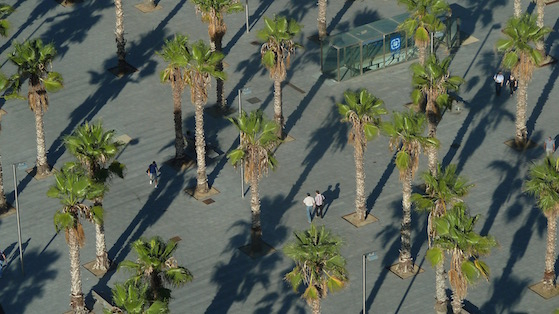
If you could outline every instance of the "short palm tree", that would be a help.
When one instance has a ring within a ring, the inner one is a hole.
[[[223,54],[219,52],[214,52],[201,40],[186,48],[189,55],[187,64],[184,72],[186,84],[190,87],[191,93],[191,100],[195,108],[195,143],[197,159],[197,180],[196,193],[204,194],[208,193],[209,189],[207,178],[205,161],[206,151],[206,147],[204,133],[204,106],[207,102],[208,94],[208,90],[212,77],[223,79],[227,78],[225,73],[216,69],[216,65],[223,59]]]
[[[327,9],[327,0],[318,0],[318,16],[317,20],[318,22],[317,29],[318,27],[318,32],[319,40],[323,40],[327,35],[326,17]]]
[[[428,218],[427,233],[429,244],[429,248],[433,247],[434,241],[438,237],[435,226],[433,222],[435,218],[441,217],[447,212],[447,208],[451,208],[455,204],[463,201],[462,199],[469,191],[473,184],[469,184],[465,178],[456,174],[456,165],[452,164],[443,169],[439,162],[435,176],[430,172],[423,172],[422,177],[426,186],[425,194],[416,193],[412,194],[412,201],[416,206],[418,210],[428,212]],[[442,255],[443,260],[435,265],[436,279],[436,301],[435,310],[439,313],[447,313],[447,308],[446,285],[444,271],[444,255]]]
[[[492,248],[497,246],[497,243],[491,235],[481,236],[474,231],[474,225],[480,216],[471,217],[466,210],[466,206],[462,201],[454,205],[445,215],[435,218],[433,222],[435,226],[438,237],[434,240],[434,245],[427,251],[426,258],[434,265],[441,264],[444,260],[444,252],[448,253],[451,257],[450,265],[450,269],[448,273],[450,284],[453,292],[452,299],[452,305],[453,313],[462,313],[462,303],[467,294],[468,284],[473,284],[481,278],[488,279],[490,272],[488,265],[479,258],[489,254]]]
[[[556,287],[555,280],[556,280],[555,269],[556,255],[555,250],[557,227],[557,218],[559,214],[559,170],[556,165],[559,161],[559,159],[551,158],[546,158],[541,163],[535,164],[529,169],[529,178],[525,184],[525,191],[536,197],[538,206],[542,211],[547,220],[547,242],[545,260],[545,267],[543,279],[544,289],[551,290]]]
[[[177,260],[172,256],[177,248],[177,242],[171,239],[166,242],[160,237],[155,236],[150,239],[146,239],[142,238],[132,243],[132,248],[139,258],[135,261],[124,260],[119,264],[118,269],[123,267],[132,271],[133,275],[126,283],[138,286],[144,284],[148,286],[147,295],[150,307],[155,301],[160,301],[167,303],[171,296],[171,290],[164,286],[179,287],[191,281],[193,277],[189,270],[183,266],[179,266]]]
[[[422,149],[431,146],[438,146],[438,140],[434,138],[423,136],[425,128],[425,115],[411,111],[401,113],[395,111],[392,116],[392,121],[388,123],[383,123],[383,131],[390,137],[389,144],[389,149],[397,151],[395,161],[396,166],[400,173],[399,177],[402,182],[403,188],[403,195],[402,206],[403,214],[401,228],[401,246],[398,265],[398,271],[402,273],[408,273],[413,272],[414,268],[411,253],[411,196],[412,182],[419,165],[419,159]]]
[[[182,106],[181,104],[182,92],[185,86],[185,82],[184,71],[188,64],[190,56],[187,49],[188,39],[186,35],[176,34],[173,40],[166,40],[161,51],[157,52],[167,63],[167,67],[161,72],[160,77],[162,83],[170,82],[173,95],[173,110],[175,133],[175,160],[182,160],[185,156],[184,152],[185,146],[182,128]]]
[[[196,7],[197,12],[201,14],[202,21],[208,24],[208,32],[210,40],[210,47],[212,51],[222,52],[222,40],[227,30],[224,18],[226,14],[235,13],[244,11],[244,5],[238,0],[192,0]],[[217,78],[216,83],[217,101],[220,108],[224,110],[227,106],[224,88],[224,80]],[[223,71],[223,63],[221,60],[216,66],[216,71]]]
[[[365,88],[360,91],[354,92],[349,90],[344,93],[345,103],[337,104],[339,112],[342,117],[342,121],[350,123],[351,127],[349,135],[349,141],[354,145],[354,156],[356,171],[356,212],[360,221],[364,221],[366,216],[365,199],[365,182],[364,159],[364,154],[367,145],[367,141],[371,140],[377,136],[379,132],[379,126],[381,122],[381,116],[387,113],[382,100],[369,93]]]
[[[66,241],[69,247],[71,283],[70,305],[75,313],[88,313],[85,308],[81,282],[79,248],[85,243],[85,237],[80,219],[81,216],[87,220],[92,220],[99,221],[103,219],[103,209],[99,206],[90,206],[84,203],[84,199],[93,199],[101,193],[103,188],[93,182],[82,172],[73,167],[63,167],[61,171],[55,174],[55,184],[47,191],[47,196],[60,199],[62,205],[62,209],[56,211],[54,218],[55,227],[57,232],[64,229],[66,236]]]
[[[114,308],[111,310],[105,310],[106,314],[113,313],[122,313],[123,309],[128,314],[164,314],[169,313],[168,304],[162,301],[156,301],[151,304],[148,300],[148,286],[144,284],[135,285],[134,283],[128,282],[120,285],[118,282],[112,290],[112,297],[113,301],[118,308]]]
[[[329,292],[335,292],[342,289],[347,285],[349,280],[347,271],[345,267],[346,262],[340,251],[343,242],[336,236],[331,234],[324,226],[316,228],[312,223],[310,229],[302,232],[294,232],[295,240],[287,244],[284,248],[284,253],[295,262],[295,268],[285,275],[285,280],[292,286],[294,291],[298,291],[299,286],[303,284],[306,288],[302,296],[312,308],[312,314],[320,314],[321,300],[325,298]]]
[[[252,112],[248,115],[243,110],[238,118],[228,118],[240,132],[240,144],[236,149],[229,152],[227,156],[232,164],[236,167],[239,166],[244,167],[244,178],[245,182],[250,183],[252,224],[251,225],[251,252],[260,252],[262,249],[262,233],[260,217],[261,210],[260,207],[259,184],[261,178],[268,173],[269,169],[274,170],[278,163],[274,155],[274,150],[281,141],[277,134],[278,125],[273,121],[268,120],[260,109]]]
[[[86,122],[80,126],[70,135],[64,137],[64,143],[69,152],[79,161],[90,179],[104,187],[102,195],[101,194],[93,200],[95,206],[103,206],[103,198],[113,176],[124,177],[124,165],[114,159],[122,147],[122,143],[115,141],[114,136],[114,130],[104,131],[101,121],[94,123]],[[95,221],[96,237],[96,261],[92,269],[104,271],[108,271],[110,262],[107,254],[105,237],[104,220]]]
[[[541,63],[543,57],[532,45],[551,31],[548,27],[541,28],[537,26],[535,17],[529,14],[525,14],[517,18],[513,17],[509,19],[506,26],[503,31],[507,38],[498,40],[496,46],[498,51],[504,53],[502,64],[504,67],[511,70],[513,74],[518,80],[518,90],[515,127],[516,127],[515,138],[515,145],[518,147],[524,147],[528,142],[526,124],[527,98],[527,87],[533,73],[534,67]]]
[[[443,0],[398,0],[398,3],[405,5],[411,16],[398,26],[399,30],[405,31],[408,37],[414,37],[415,45],[419,50],[419,62],[422,66],[425,62],[431,37],[431,33],[444,30],[445,26],[438,17],[446,13],[450,13],[450,8],[447,2]]]
[[[414,104],[418,105],[426,99],[426,106],[425,110],[428,123],[428,136],[436,139],[437,127],[442,117],[441,110],[448,108],[452,105],[452,99],[448,93],[457,91],[464,80],[457,76],[450,76],[449,67],[452,58],[448,57],[441,61],[434,55],[430,55],[427,59],[424,65],[417,63],[412,64],[411,69],[413,74],[412,81],[412,86],[414,89],[412,92],[412,99]],[[438,162],[437,149],[431,146],[427,151],[429,163],[429,169],[433,175],[436,175],[437,164]]]
[[[7,57],[17,68],[17,73],[11,76],[8,90],[13,91],[8,95],[3,96],[7,99],[15,98],[26,99],[18,94],[24,81],[28,79],[28,96],[27,98],[30,109],[35,113],[35,120],[37,143],[37,155],[36,168],[38,176],[44,176],[49,174],[50,170],[47,160],[45,142],[44,122],[43,117],[49,105],[47,92],[55,92],[59,90],[63,87],[63,77],[57,72],[51,71],[52,67],[52,62],[57,53],[53,43],[44,45],[41,39],[34,39],[19,43],[14,41],[13,45],[14,51]]]
[[[10,24],[6,17],[13,12],[14,12],[14,8],[11,6],[4,3],[0,3],[0,36],[5,37],[7,37],[8,31],[10,27]]]
[[[261,47],[262,64],[270,71],[270,77],[274,82],[274,119],[279,126],[278,134],[283,140],[284,136],[284,121],[282,105],[282,91],[281,84],[286,78],[287,73],[285,69],[289,68],[291,55],[295,53],[296,48],[302,47],[292,39],[301,31],[302,26],[293,19],[288,19],[282,16],[276,16],[272,19],[264,17],[266,27],[260,30],[257,35],[260,40],[264,42]]]

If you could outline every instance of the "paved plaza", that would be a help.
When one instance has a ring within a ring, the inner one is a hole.
[[[315,1],[281,0],[249,1],[251,32],[246,34],[243,13],[226,16],[228,30],[223,42],[228,79],[225,85],[229,104],[236,108],[238,89],[245,89],[243,108],[248,111],[261,107],[269,117],[273,117],[273,85],[261,63],[259,46],[252,44],[265,16],[281,14],[295,18],[305,26],[297,40],[306,46],[294,56],[283,91],[283,102],[287,133],[295,139],[277,149],[279,168],[261,181],[263,239],[277,251],[258,259],[252,259],[237,249],[250,241],[250,193],[243,199],[239,174],[223,155],[208,160],[209,183],[220,191],[207,206],[182,191],[196,182],[196,168],[178,172],[164,164],[158,190],[150,186],[144,170],[153,159],[161,164],[175,155],[171,86],[160,84],[159,73],[166,65],[156,53],[166,39],[178,32],[187,34],[191,40],[208,39],[207,30],[190,1],[160,1],[161,9],[144,15],[133,6],[142,0],[123,1],[127,61],[139,70],[128,77],[117,78],[106,70],[116,65],[115,12],[113,1],[87,1],[65,8],[53,0],[8,1],[17,9],[9,18],[12,26],[8,38],[0,40],[2,72],[10,74],[15,70],[5,59],[11,50],[10,41],[41,37],[45,42],[54,41],[59,54],[52,67],[64,76],[65,88],[49,96],[50,106],[44,118],[49,163],[58,169],[71,158],[60,139],[86,120],[102,120],[105,127],[131,139],[117,159],[127,166],[126,179],[115,179],[104,201],[106,238],[110,258],[117,263],[135,257],[129,244],[141,236],[181,237],[175,258],[193,273],[194,281],[173,291],[171,313],[311,313],[309,306],[281,279],[294,265],[280,251],[295,231],[308,228],[302,200],[308,191],[321,190],[326,198],[326,216],[315,224],[324,225],[343,238],[350,285],[342,291],[328,296],[322,306],[323,313],[361,313],[362,304],[362,254],[375,250],[380,258],[367,264],[366,295],[367,313],[433,313],[435,273],[424,257],[427,248],[425,215],[413,213],[412,254],[425,273],[403,281],[385,268],[398,260],[402,189],[385,136],[370,142],[365,157],[367,207],[380,221],[357,229],[340,217],[355,210],[355,169],[352,146],[347,143],[348,124],[341,123],[335,104],[343,100],[344,90],[365,88],[385,102],[388,111],[404,111],[411,89],[410,62],[343,82],[335,82],[320,76],[320,46],[307,38],[316,33],[317,6]],[[505,93],[496,98],[492,76],[499,69],[500,57],[493,48],[507,19],[513,14],[513,0],[452,0],[453,14],[462,20],[462,32],[472,36],[471,43],[460,48],[451,64],[451,73],[466,78],[460,92],[465,104],[460,114],[446,114],[437,131],[441,142],[439,157],[444,164],[455,163],[459,172],[475,184],[466,200],[472,214],[482,214],[477,231],[495,236],[500,245],[486,260],[491,268],[490,280],[470,287],[465,306],[472,313],[550,313],[559,306],[559,298],[545,300],[527,288],[543,277],[546,234],[546,220],[531,197],[521,192],[529,165],[545,156],[541,146],[520,154],[503,143],[513,137],[516,99]],[[6,313],[63,313],[69,309],[70,280],[68,250],[63,233],[56,235],[52,217],[61,204],[45,195],[54,178],[35,180],[23,170],[18,170],[25,275],[19,268],[16,215],[0,218],[0,247],[10,259],[0,283],[0,305]],[[0,139],[4,184],[9,202],[14,203],[12,164],[23,162],[32,166],[36,157],[35,120],[25,100],[1,103],[5,111]],[[528,128],[531,139],[542,145],[545,138],[558,136],[559,67],[549,66],[536,70],[528,89]],[[333,35],[373,21],[406,12],[395,0],[370,0],[366,1],[328,1],[328,31]],[[228,120],[205,113],[205,131],[208,140],[223,153],[237,146],[238,133]],[[109,296],[111,287],[129,277],[125,271],[111,271],[100,279],[81,267],[83,286],[87,307],[93,308],[92,289]],[[553,29],[546,42],[551,55],[559,56],[559,3],[545,7],[545,24]],[[95,227],[84,221],[87,240],[81,252],[81,264],[95,259]],[[183,95],[184,128],[194,129],[194,109],[187,89]],[[522,9],[535,13],[535,4],[524,0]],[[215,104],[215,83],[211,86],[208,104]],[[427,158],[422,156],[420,171],[427,171]]]

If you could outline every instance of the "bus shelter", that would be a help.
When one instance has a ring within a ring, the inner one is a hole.
[[[413,39],[407,36],[405,32],[397,31],[398,26],[410,16],[407,12],[390,18],[380,20],[357,27],[347,32],[326,37],[321,43],[321,72],[327,77],[340,81],[347,79],[413,59],[419,57]],[[448,17],[443,17],[442,20],[446,26],[445,31],[433,34],[434,49],[443,43],[450,49],[459,46],[459,29],[458,20]]]

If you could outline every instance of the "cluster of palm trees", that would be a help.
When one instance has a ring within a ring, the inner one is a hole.
[[[101,122],[92,123],[86,122],[69,135],[64,138],[66,149],[76,158],[75,162],[66,162],[60,171],[55,173],[55,184],[47,191],[47,196],[59,199],[63,207],[54,214],[54,221],[57,232],[64,230],[70,253],[71,293],[70,304],[75,313],[86,313],[81,285],[80,264],[80,255],[79,248],[85,244],[85,237],[80,219],[84,219],[94,224],[96,232],[96,257],[93,269],[104,273],[108,271],[110,264],[106,249],[104,225],[105,211],[103,205],[103,199],[110,186],[111,180],[114,176],[124,177],[125,166],[115,159],[120,150],[122,144],[114,140],[114,131],[104,131]]]

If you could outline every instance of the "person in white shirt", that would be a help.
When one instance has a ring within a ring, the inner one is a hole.
[[[502,73],[502,71],[499,71],[498,73],[494,75],[495,86],[496,88],[496,95],[499,96],[503,85],[504,83],[504,76]]]
[[[318,217],[319,215],[322,220],[323,218],[323,210],[325,197],[317,190],[316,189],[316,194],[314,200],[315,200],[316,214]]]
[[[314,198],[309,194],[311,193],[307,193],[307,196],[304,198],[303,202],[306,207],[308,222],[311,223],[312,221],[312,210],[313,210],[315,206],[315,202]]]

